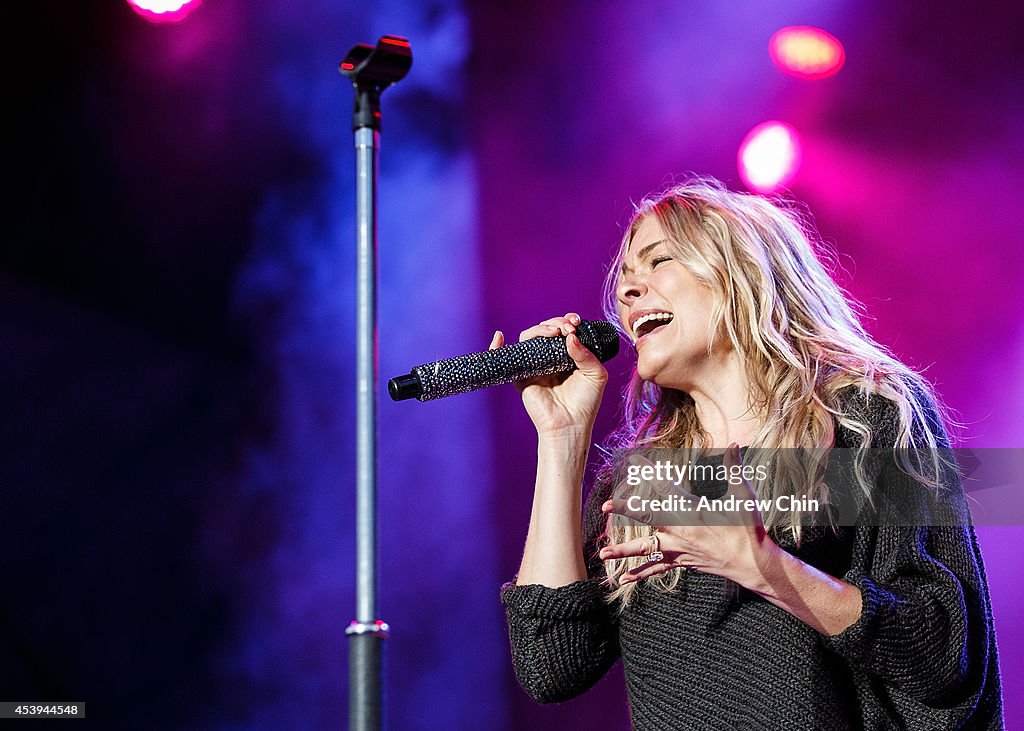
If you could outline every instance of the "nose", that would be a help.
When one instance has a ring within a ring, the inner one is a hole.
[[[647,291],[647,287],[643,279],[634,273],[623,276],[617,288],[617,298],[620,303],[628,307],[636,300],[644,296]]]

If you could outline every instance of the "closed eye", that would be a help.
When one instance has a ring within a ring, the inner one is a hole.
[[[656,258],[652,260],[651,265],[652,269],[656,267],[661,263],[673,260],[670,258],[672,257],[662,256]]]

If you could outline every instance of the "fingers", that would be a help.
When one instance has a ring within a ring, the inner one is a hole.
[[[537,325],[521,332],[519,338],[520,342],[536,337],[554,337],[559,335],[567,336],[575,332],[575,328],[580,324],[581,320],[580,316],[576,313],[567,313],[565,316],[548,319]]]
[[[657,543],[652,535],[631,540],[620,544],[613,544],[603,547],[599,553],[600,559],[605,560],[640,556],[648,559],[654,550],[662,550],[661,543],[665,534],[657,533],[659,539]],[[648,578],[667,571],[680,565],[678,559],[669,561],[662,552],[661,557],[655,561],[650,560],[639,566],[629,569],[619,577],[620,584],[629,583]]]
[[[571,312],[561,317],[551,318],[521,332],[519,336],[519,342],[538,337],[565,337],[566,351],[573,360],[578,370],[591,381],[602,387],[607,380],[607,371],[596,356],[581,343],[575,333],[582,320],[578,313]]]
[[[607,377],[607,372],[597,356],[582,344],[575,332],[576,328],[581,322],[580,316],[575,313],[567,313],[563,320],[562,328],[566,336],[566,350],[580,371],[595,380],[604,381]]]
[[[756,498],[756,492],[750,482],[743,474],[743,466],[742,457],[739,445],[734,442],[724,451],[723,462],[729,475],[738,475],[741,479],[729,479],[728,484],[728,493],[734,494],[737,498],[745,500]]]
[[[488,349],[491,350],[499,348],[504,345],[504,338],[503,334],[500,330],[496,330],[493,336],[490,344]]]
[[[604,368],[599,359],[587,348],[580,342],[576,334],[572,333],[566,337],[566,348],[568,353],[575,363],[578,369],[583,372],[589,374],[599,374],[603,372]]]
[[[731,494],[741,501],[757,500],[757,493],[749,480],[742,473],[743,465],[741,452],[738,443],[733,443],[727,448],[723,457],[723,462],[730,475],[737,474],[742,478],[735,481],[730,479],[727,494]],[[742,511],[741,515],[745,524],[763,533],[763,519],[758,509],[747,511]]]
[[[653,522],[654,517],[651,511],[637,510],[631,510],[629,507],[629,500],[617,499],[610,499],[601,506],[601,511],[606,514],[612,513],[623,516],[638,523],[650,526]]]
[[[663,562],[649,562],[624,572],[619,578],[619,583],[622,584],[632,583],[637,581],[646,579],[665,572],[677,566]]]
[[[603,560],[641,556],[647,557],[654,548],[654,542],[651,536],[646,536],[617,544],[611,544],[602,548],[599,553],[599,557]]]
[[[732,442],[727,447],[723,455],[723,459],[726,466],[731,468],[732,466],[742,464],[742,457],[738,443]]]

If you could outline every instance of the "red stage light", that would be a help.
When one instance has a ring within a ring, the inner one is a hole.
[[[746,185],[752,190],[762,193],[771,193],[786,185],[793,179],[800,165],[801,153],[799,137],[794,129],[786,123],[777,121],[769,121],[758,125],[749,132],[741,144],[738,155],[738,166],[740,175]]]
[[[177,23],[182,21],[187,17],[201,4],[202,0],[127,0],[129,5],[140,16],[153,23]]]
[[[845,60],[845,52],[839,40],[825,31],[811,26],[792,26],[783,28],[774,34],[769,43],[771,57],[778,67],[788,74],[804,78],[819,79],[831,76],[839,71]]]

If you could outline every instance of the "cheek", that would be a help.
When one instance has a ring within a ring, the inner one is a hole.
[[[714,293],[709,287],[698,280],[693,279],[683,286],[682,290],[683,294],[680,298],[687,310],[694,313],[698,313],[705,318],[709,316],[714,312],[716,299]]]
[[[617,310],[618,317],[618,321],[623,330],[629,334],[631,334],[629,330],[628,320],[624,311],[621,307]]]

